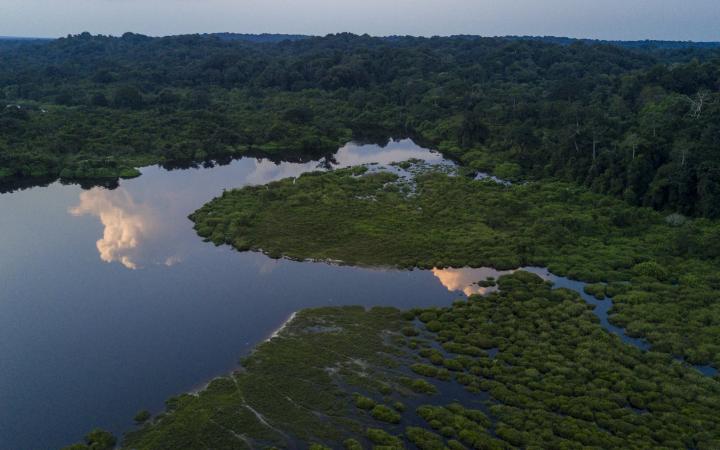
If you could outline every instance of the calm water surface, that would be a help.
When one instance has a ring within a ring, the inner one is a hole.
[[[382,164],[416,158],[435,164],[451,164],[438,154],[406,140],[384,146],[347,144],[329,161],[275,164],[267,160],[243,159],[216,168],[169,171],[156,167],[145,168],[140,178],[122,182],[115,191],[97,187],[89,190],[59,184],[0,195],[0,438],[0,449],[53,449],[77,441],[94,426],[110,430],[118,435],[132,428],[132,416],[142,408],[158,413],[167,397],[203,386],[207,380],[235,369],[238,359],[280,326],[293,312],[306,307],[349,304],[392,305],[403,308],[448,304],[459,296],[487,292],[474,282],[503,273],[490,269],[443,269],[406,271],[341,267],[327,264],[270,259],[258,253],[240,253],[204,242],[195,234],[187,215],[226,189],[263,183],[330,166],[338,167],[377,162]],[[595,302],[602,325],[628,343],[645,347],[606,322],[610,301],[599,302],[584,294],[586,301]],[[557,277],[540,268],[528,268],[560,286],[582,291],[583,284]]]
[[[348,304],[414,306],[446,304],[458,296],[466,286],[443,280],[443,272],[376,270],[270,259],[258,253],[240,253],[203,242],[194,232],[187,215],[227,188],[264,183],[314,170],[328,161],[276,164],[266,160],[242,159],[221,167],[172,171],[150,166],[139,179],[123,181],[115,191],[97,187],[89,190],[59,184],[0,195],[0,445],[0,449],[52,449],[78,440],[95,425],[119,433],[132,427],[131,417],[140,409],[161,410],[165,398],[194,388],[236,367],[238,359],[285,321],[292,312],[306,307]],[[416,158],[443,164],[442,156],[407,141],[392,142],[387,147],[348,145],[339,150],[332,165],[343,166],[374,162],[386,163]]]

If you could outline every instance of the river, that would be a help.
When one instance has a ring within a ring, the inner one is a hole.
[[[322,263],[274,260],[258,253],[242,253],[207,243],[197,236],[186,216],[226,189],[265,183],[310,171],[370,163],[384,164],[415,158],[434,164],[452,165],[438,153],[420,147],[407,139],[383,146],[347,144],[331,158],[303,163],[274,163],[265,159],[243,158],[221,166],[170,171],[157,167],[145,167],[140,178],[121,181],[116,189],[97,187],[87,190],[59,183],[0,195],[0,449],[54,449],[79,440],[89,430],[98,426],[119,435],[132,428],[132,417],[140,409],[160,412],[167,397],[199,388],[213,377],[230,372],[242,357],[284,323],[293,312],[309,307],[332,305],[389,305],[403,308],[447,305],[459,296],[486,293],[475,282],[501,273],[492,269],[443,269],[407,271],[350,267]],[[606,321],[610,300],[598,301],[583,293],[584,300],[594,303],[602,325],[631,345],[647,348],[642,340],[634,340]],[[583,284],[555,276],[540,268],[527,268],[560,286],[582,292]]]
[[[115,190],[98,187],[87,190],[59,183],[0,195],[0,431],[0,449],[54,449],[78,440],[96,425],[119,434],[132,427],[132,418],[139,409],[162,410],[164,400],[235,368],[239,359],[280,326],[293,312],[306,307],[343,304],[394,305],[401,308],[447,304],[461,294],[462,288],[447,289],[432,272],[357,268],[271,259],[258,253],[242,253],[203,242],[195,233],[186,216],[226,189],[268,182],[314,170],[375,162],[386,163],[416,158],[435,164],[447,163],[441,155],[404,140],[384,146],[347,144],[331,160],[277,164],[265,159],[243,158],[224,166],[170,171],[157,167],[145,167],[140,178],[122,181]]]

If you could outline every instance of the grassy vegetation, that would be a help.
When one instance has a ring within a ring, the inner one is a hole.
[[[417,411],[430,427],[446,438],[455,439],[472,448],[504,448],[510,446],[528,448],[577,448],[584,446],[599,448],[715,448],[720,444],[720,424],[712,406],[720,399],[720,383],[683,367],[665,354],[654,352],[644,353],[601,329],[594,315],[576,293],[562,289],[554,290],[537,276],[524,272],[499,278],[500,291],[481,298],[476,297],[436,312],[442,328],[432,336],[443,348],[460,349],[466,346],[496,347],[500,350],[493,359],[486,355],[469,356],[464,352],[450,351],[444,356],[461,362],[463,369],[453,377],[471,392],[488,392],[493,400],[484,411],[469,410],[459,405],[427,405]],[[435,441],[438,437],[428,435],[427,440]]]
[[[274,339],[261,345],[243,364],[243,370],[212,382],[205,390],[168,400],[168,410],[125,438],[122,448],[255,448],[296,446],[300,448],[399,449],[416,447],[420,449],[599,448],[657,449],[662,448],[714,449],[720,445],[720,425],[715,408],[720,400],[720,383],[686,367],[661,352],[642,352],[602,329],[586,303],[575,292],[551,288],[550,284],[525,271],[499,278],[499,292],[455,302],[449,307],[411,310],[404,313],[392,309],[330,308],[303,311]],[[418,365],[441,368],[454,361],[449,376],[437,371],[424,371],[418,380],[438,387],[437,394],[414,394],[403,387],[414,382],[404,375]],[[413,322],[419,331],[418,337],[404,337],[399,330]],[[458,396],[449,386],[463,386],[466,394]],[[412,408],[393,406],[401,398]],[[440,323],[434,332],[427,328],[432,321]],[[492,358],[482,349],[498,349]]]
[[[129,434],[123,443],[124,447],[137,449],[220,448],[250,448],[250,444],[285,447],[295,442],[340,442],[345,436],[363,429],[359,421],[372,419],[354,413],[355,409],[353,395],[341,385],[376,391],[387,378],[387,368],[393,366],[398,349],[386,343],[386,334],[398,329],[402,323],[400,312],[390,308],[376,308],[368,311],[359,307],[337,309],[328,308],[300,312],[282,331],[279,336],[260,345],[257,350],[242,362],[242,370],[231,375],[213,380],[205,389],[195,394],[185,394],[167,401],[167,412],[156,417],[137,432]],[[398,413],[386,407],[376,406],[372,413],[383,420],[396,421]]]
[[[362,175],[363,167],[327,173],[306,174],[295,181],[290,180],[225,192],[190,216],[199,234],[217,244],[229,244],[240,250],[262,250],[272,256],[302,259],[340,260],[348,264],[371,265],[394,265],[402,267],[491,266],[505,270],[526,265],[547,266],[554,273],[588,282],[605,282],[588,288],[599,296],[606,290],[615,300],[610,322],[625,327],[630,335],[646,337],[658,351],[684,356],[689,362],[720,364],[720,303],[716,289],[720,288],[720,224],[704,219],[672,222],[650,208],[639,208],[565,183],[531,183],[508,186],[429,172],[416,177],[414,194],[390,173]]]

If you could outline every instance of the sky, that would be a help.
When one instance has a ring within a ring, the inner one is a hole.
[[[203,32],[282,33],[322,35],[337,32],[378,35],[418,35],[422,36],[464,34],[491,36],[514,35],[545,35],[624,40],[648,39],[720,41],[720,0],[0,0],[0,36],[57,37],[88,31],[94,34],[119,35],[128,31],[155,36]]]

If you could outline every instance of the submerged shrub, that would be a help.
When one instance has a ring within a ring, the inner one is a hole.
[[[145,410],[140,410],[134,417],[134,421],[139,424],[145,423],[145,422],[151,418],[151,415],[149,411]]]
[[[376,406],[376,402],[372,399],[368,397],[363,396],[359,394],[355,394],[354,403],[357,408],[365,410],[371,410]]]
[[[402,331],[403,335],[410,337],[416,336],[419,335],[419,331],[414,327],[403,327]]]
[[[420,379],[416,379],[412,381],[410,386],[412,390],[418,393],[433,394],[437,393],[437,388],[432,384],[424,380]]]
[[[371,414],[374,419],[385,422],[392,423],[399,423],[401,419],[401,415],[397,412],[390,408],[384,405],[377,405],[372,409]]]
[[[410,441],[414,444],[421,450],[444,450],[445,448],[443,439],[433,432],[417,427],[406,427],[406,435]]]
[[[392,447],[390,448],[403,449],[402,440],[381,429],[375,428],[368,428],[366,431],[366,435],[368,439],[372,442],[377,445],[382,445]]]
[[[346,439],[343,443],[345,450],[363,450],[363,448],[360,442],[355,439],[349,438],[351,439]]]

